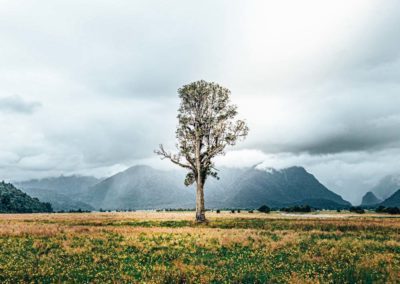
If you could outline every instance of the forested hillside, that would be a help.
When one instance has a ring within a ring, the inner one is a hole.
[[[52,212],[52,208],[50,203],[44,203],[39,201],[39,199],[30,197],[30,196],[20,190],[16,188],[10,183],[5,183],[3,180],[0,184],[0,213],[31,213],[48,212]]]

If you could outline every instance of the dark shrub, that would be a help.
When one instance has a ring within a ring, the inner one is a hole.
[[[308,205],[299,205],[301,206],[296,206],[284,208],[281,209],[281,211],[288,212],[297,212],[308,213],[312,211],[312,208]]]
[[[379,206],[375,211],[378,213],[383,213],[394,214],[392,215],[396,214],[400,214],[400,208],[398,207],[389,207]]]
[[[235,210],[231,210],[231,213],[235,213]]]
[[[385,213],[386,208],[384,206],[380,205],[381,206],[377,207],[375,211],[378,213]]]
[[[238,208],[237,213],[241,213],[241,210],[239,209]]]
[[[248,213],[254,213],[254,211],[253,210],[249,210]]]
[[[365,210],[360,207],[352,207],[348,210],[351,212],[359,214],[364,214],[365,212]]]
[[[216,213],[218,213],[219,215],[220,211],[219,208],[218,210],[217,208]]]
[[[386,208],[386,212],[390,214],[400,214],[400,209],[397,207],[388,207],[390,208]]]
[[[262,205],[259,209],[258,207],[258,211],[264,213],[269,213],[271,211],[269,207],[265,205]]]

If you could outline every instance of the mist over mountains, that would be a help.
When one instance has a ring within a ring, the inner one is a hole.
[[[112,176],[93,186],[88,189],[87,193],[83,196],[83,200],[91,204],[96,208],[111,209],[119,208],[124,209],[130,208],[137,209],[176,208],[190,208],[194,206],[194,190],[184,187],[182,177],[179,172],[171,171],[160,171],[147,166],[134,166],[122,172]]]
[[[77,176],[65,176],[37,179],[13,183],[19,188],[31,196],[37,198],[42,201],[51,203],[54,210],[58,211],[63,210],[76,210],[80,209],[85,210],[94,210],[94,207],[82,201],[82,197],[90,186],[94,185],[100,181],[100,179],[88,176]]]
[[[193,187],[185,187],[183,183],[185,173],[181,171],[163,171],[148,166],[138,165],[103,180],[99,180],[92,177],[76,176],[43,179],[21,182],[17,184],[21,189],[35,197],[53,204],[54,210],[75,210],[79,208],[87,210],[112,209],[150,209],[173,208],[195,208],[195,191]],[[209,178],[206,183],[205,192],[206,208],[257,208],[264,204],[276,208],[295,205],[307,204],[316,208],[332,209],[349,207],[351,204],[335,193],[328,189],[302,167],[294,167],[278,170],[272,168],[262,169],[255,167],[248,168],[221,168],[219,174],[220,180]]]
[[[389,197],[386,200],[379,204],[380,205],[386,207],[400,207],[400,189],[395,192]]]
[[[195,207],[195,188],[184,186],[183,181],[186,173],[181,170],[161,170],[143,165],[137,165],[104,179],[100,179],[89,176],[64,176],[24,181],[15,183],[16,187],[43,202],[49,202],[55,211],[68,210],[96,210],[133,209],[137,210],[148,209],[180,208],[189,209]],[[328,209],[337,209],[348,208],[351,204],[319,182],[317,178],[302,167],[290,167],[278,170],[273,168],[255,166],[246,168],[221,168],[219,172],[220,179],[208,178],[205,188],[205,199],[207,208],[257,208],[264,204],[274,208],[278,208],[297,205],[309,205],[315,208]],[[386,176],[374,187],[366,192],[361,205],[368,207],[382,205],[400,206],[398,202],[399,177],[395,176]]]
[[[7,138],[0,141],[1,177],[6,180],[23,180],[69,173],[103,175],[125,166],[156,159],[153,154],[154,147],[161,142],[173,148],[175,141],[176,112],[178,108],[177,88],[198,78],[218,82],[232,90],[232,101],[238,105],[240,116],[246,119],[252,132],[239,148],[231,148],[227,153],[234,152],[225,164],[241,163],[245,159],[249,165],[264,160],[269,165],[279,168],[300,164],[313,173],[329,189],[338,193],[345,199],[358,204],[363,194],[370,190],[380,199],[388,198],[400,186],[390,187],[389,192],[371,190],[376,178],[400,170],[400,146],[399,79],[400,61],[398,28],[400,21],[400,1],[356,1],[351,5],[343,1],[332,1],[328,4],[317,1],[296,2],[296,9],[290,9],[280,1],[260,1],[260,6],[252,1],[228,3],[214,2],[210,5],[188,1],[168,5],[174,7],[166,13],[151,1],[131,1],[111,7],[100,1],[89,1],[83,10],[80,4],[57,5],[45,3],[30,5],[17,1],[6,1],[0,12],[5,28],[1,30],[1,90],[0,95],[1,133],[7,133]],[[45,191],[36,186],[25,189],[42,198],[64,201],[75,208],[87,202],[69,194]],[[104,201],[95,199],[96,204]]]
[[[380,180],[377,185],[372,188],[371,191],[372,192],[379,198],[384,200],[388,198],[392,195],[399,189],[400,189],[400,176],[398,175],[387,175]]]

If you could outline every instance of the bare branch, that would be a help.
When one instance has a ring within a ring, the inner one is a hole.
[[[185,164],[181,163],[180,160],[180,156],[178,155],[174,155],[166,151],[165,150],[162,144],[160,144],[159,148],[161,149],[153,151],[158,155],[161,156],[161,159],[168,159],[175,164],[176,164],[184,168],[191,170],[195,170],[192,166]]]

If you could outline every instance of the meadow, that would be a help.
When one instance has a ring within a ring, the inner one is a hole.
[[[244,213],[232,214],[228,212],[215,213],[207,212],[209,223],[196,225],[193,212],[131,212],[127,213],[0,214],[0,283],[193,283],[400,283],[400,218],[388,215],[371,213],[362,215],[346,213],[324,212],[314,214]]]

